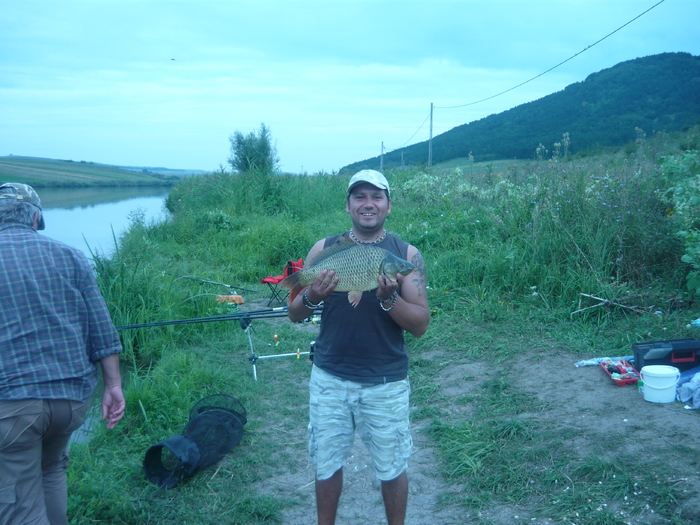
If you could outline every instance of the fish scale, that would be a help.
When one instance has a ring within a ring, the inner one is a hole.
[[[353,290],[360,290],[371,289],[377,286],[377,278],[380,273],[381,266],[386,256],[392,254],[381,248],[356,245],[349,248],[328,256],[319,261],[315,259],[310,267],[301,270],[300,281],[303,285],[311,284],[322,269],[334,269],[339,280],[336,291],[347,292]]]
[[[408,275],[416,266],[394,255],[385,249],[374,246],[358,245],[346,238],[342,238],[339,242],[321,251],[301,270],[290,275],[281,282],[281,286],[290,289],[290,304],[303,288],[313,283],[323,269],[333,270],[338,278],[338,283],[334,291],[343,292],[348,292],[348,299],[354,307],[359,303],[362,292],[378,288],[378,277],[383,274],[395,282],[397,274]]]

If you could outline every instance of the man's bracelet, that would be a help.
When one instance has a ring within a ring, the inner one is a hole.
[[[323,300],[322,300],[317,304],[313,304],[308,297],[307,292],[308,291],[305,291],[302,297],[302,299],[304,306],[310,309],[314,310],[318,308],[323,304]]]
[[[387,298],[383,300],[378,298],[380,306],[383,311],[388,312],[392,309],[393,309],[397,300],[398,294],[399,293],[395,290],[390,297]],[[387,300],[392,299],[391,305],[387,308],[384,307],[384,302],[389,301]]]

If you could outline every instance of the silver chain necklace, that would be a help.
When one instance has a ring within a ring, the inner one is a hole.
[[[356,237],[351,229],[349,232],[350,237],[355,243],[363,245],[376,245],[382,242],[386,238],[387,232],[384,228],[382,236],[372,241],[361,241]]]

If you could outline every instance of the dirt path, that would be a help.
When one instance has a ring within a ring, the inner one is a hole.
[[[435,451],[419,428],[414,428],[414,451],[409,470],[410,486],[406,525],[433,525],[437,523],[448,525],[463,523],[463,509],[455,507],[438,508],[438,498],[446,491],[447,486],[436,471],[438,460]],[[344,470],[344,488],[338,512],[337,524],[385,524],[386,520],[381,495],[380,485],[374,476],[367,451],[360,440],[356,438],[348,464]],[[278,497],[293,499],[298,504],[283,511],[282,523],[288,525],[307,525],[315,523],[316,513],[314,490],[314,469],[308,462],[306,457],[299,464],[300,469],[293,474],[286,474],[265,482],[269,489],[273,489]],[[307,465],[301,465],[305,460]]]
[[[635,386],[617,386],[597,367],[574,367],[581,358],[565,350],[550,351],[544,360],[541,350],[534,350],[512,363],[513,381],[519,389],[542,402],[543,410],[522,416],[555,429],[574,430],[577,437],[566,444],[581,458],[604,447],[609,457],[662,458],[665,467],[655,473],[659,484],[674,484],[684,492],[682,523],[700,523],[700,478],[697,473],[700,462],[700,411],[686,410],[680,402],[664,404],[646,402]],[[441,497],[460,488],[448,485],[440,473],[439,458],[433,442],[425,430],[425,420],[413,424],[414,451],[409,468],[410,489],[406,524],[413,525],[487,523],[496,525],[560,523],[538,515],[536,502],[527,502],[523,507],[512,505],[496,506],[478,514],[459,506],[441,506]],[[316,516],[312,466],[307,462],[305,425],[299,425],[287,439],[297,449],[289,472],[260,483],[257,489],[296,503],[282,512],[282,523],[292,525],[315,524]],[[386,524],[379,483],[374,479],[367,452],[358,437],[354,445],[350,461],[345,470],[345,482],[337,521],[337,525]],[[451,358],[450,365],[441,369],[437,380],[440,390],[435,395],[444,416],[453,423],[470,418],[471,406],[450,401],[469,393],[470,389],[480,388],[493,372],[487,364]],[[628,523],[656,525],[669,522],[650,512]],[[617,505],[621,519],[626,515],[625,502],[610,502]],[[430,358],[440,358],[440,351],[436,349]]]

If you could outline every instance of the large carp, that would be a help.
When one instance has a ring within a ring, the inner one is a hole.
[[[290,304],[304,287],[312,284],[321,271],[325,269],[334,271],[338,281],[335,291],[342,292],[348,292],[348,300],[355,308],[362,298],[362,292],[372,290],[378,287],[378,276],[383,275],[395,282],[397,274],[407,275],[415,269],[415,265],[394,255],[385,249],[374,246],[358,245],[343,236],[340,241],[322,250],[311,259],[304,268],[288,276],[280,282],[281,286],[290,289]]]

